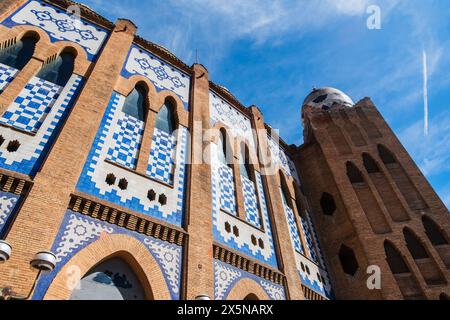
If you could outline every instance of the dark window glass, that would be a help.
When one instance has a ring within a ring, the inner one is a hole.
[[[133,90],[127,97],[124,103],[122,110],[125,113],[139,120],[144,121],[145,101],[146,92],[142,87],[136,86]]]
[[[13,45],[9,47],[5,48],[0,51],[0,63],[1,63],[20,70],[26,65],[31,58],[34,52],[37,40],[32,37],[24,37]]]
[[[156,128],[167,133],[171,134],[174,130],[173,110],[173,106],[171,102],[170,101],[166,101],[164,105],[161,108],[157,115],[156,120]]]
[[[70,78],[73,72],[74,64],[74,58],[73,54],[69,53],[63,53],[59,56],[53,61],[43,66],[43,67],[36,76],[42,79],[51,82],[60,86],[65,86],[67,82]]]

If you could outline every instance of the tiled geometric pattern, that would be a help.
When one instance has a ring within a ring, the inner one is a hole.
[[[33,296],[33,300],[41,300],[45,294],[53,280],[60,271],[70,260],[73,256],[100,238],[103,234],[123,234],[133,237],[145,245],[148,250],[157,262],[163,274],[173,300],[180,299],[181,260],[182,254],[182,247],[156,239],[98,220],[67,210],[59,231],[50,250],[57,255],[58,262],[54,271],[41,276]]]
[[[178,226],[182,225],[185,204],[186,162],[188,146],[187,141],[189,132],[187,128],[181,126],[175,131],[176,139],[176,147],[174,151],[175,166],[172,187],[133,171],[113,164],[107,161],[108,152],[115,143],[114,135],[116,131],[118,121],[121,117],[121,111],[126,97],[114,91],[106,109],[95,139],[77,185],[76,190],[110,202],[127,210],[132,210]],[[105,181],[107,174],[114,174],[117,183],[110,185]],[[129,183],[126,189],[119,188],[118,183],[123,178]],[[163,194],[167,197],[167,202],[164,206],[158,202],[158,197]],[[155,200],[149,199],[148,194],[152,189],[157,195]]]
[[[210,101],[210,120],[212,128],[218,122],[226,125],[228,130],[229,134],[235,137],[239,137],[248,143],[249,148],[255,151],[255,145],[253,137],[253,132],[250,119],[245,116],[240,112],[218,96],[215,92],[210,91],[209,95]]]
[[[244,205],[246,216],[246,221],[258,228],[262,227],[261,226],[261,220],[259,212],[258,205],[256,190],[254,182],[243,176],[241,176],[242,186],[244,198]]]
[[[316,264],[301,254],[295,251],[296,264],[299,277],[303,285],[308,287],[324,297],[328,299],[333,299],[333,292],[329,278],[327,272],[321,268]],[[319,280],[319,275],[321,276],[322,280]]]
[[[32,176],[37,172],[46,156],[47,153],[52,144],[54,139],[59,131],[64,119],[70,110],[81,86],[83,77],[73,74],[60,93],[58,98],[53,104],[48,114],[40,125],[40,129],[33,135],[22,133],[7,127],[0,127],[0,133],[6,141],[0,148],[0,167],[9,170]],[[6,150],[7,142],[15,140],[19,141],[20,145],[19,149],[15,152],[9,152]],[[26,97],[21,94],[21,97],[25,99]]]
[[[118,120],[115,132],[113,133],[114,146],[109,149],[107,159],[132,169],[136,167],[142,137],[144,129],[144,122],[139,120],[134,117],[122,112]]]
[[[219,161],[217,155],[217,144],[211,144],[212,165],[211,166],[212,170],[211,181],[213,229],[214,240],[219,243],[255,260],[259,261],[274,268],[278,268],[278,263],[275,253],[275,249],[272,236],[272,232],[266,200],[266,194],[263,185],[261,176],[259,172],[255,171],[256,186],[261,218],[262,230],[258,229],[248,223],[244,222],[238,218],[221,210],[220,201],[220,180],[219,169],[222,165]],[[237,235],[232,232],[227,231],[226,224],[229,224],[232,228],[236,227],[239,231]],[[254,244],[252,240],[252,236],[260,240],[264,243],[264,247],[259,246],[259,243]]]
[[[11,193],[0,191],[0,239],[2,238],[3,234],[3,229],[7,227],[8,225],[9,219],[19,201],[20,196]]]
[[[300,217],[303,233],[304,233],[307,246],[309,255],[312,260],[317,263],[321,263],[320,262],[318,258],[310,229],[308,222],[304,219]]]
[[[299,231],[297,227],[293,210],[286,204],[284,200],[283,199],[283,204],[286,218],[288,222],[291,240],[295,250],[300,253],[304,254],[304,251],[302,243],[300,239]],[[282,193],[283,192],[280,187],[280,192]]]
[[[53,42],[63,40],[67,40],[78,44],[85,49],[89,60],[93,61],[95,56],[97,55],[102,47],[104,42],[108,35],[105,30],[78,18],[73,18],[65,12],[53,6],[40,1],[33,0],[27,2],[8,18],[1,23],[10,28],[17,25],[30,25],[38,27],[44,30],[50,37]]]
[[[62,87],[34,76],[16,98],[8,109],[0,119],[0,123],[31,133],[35,133],[38,131],[57,98],[62,90]]]
[[[278,140],[277,141],[268,134],[268,145],[271,152],[271,157],[273,164],[280,167],[285,173],[289,177],[293,177],[297,183],[300,188],[300,182],[295,166],[293,162],[280,145]]]
[[[190,76],[176,68],[164,62],[154,55],[146,51],[135,45],[132,45],[126,62],[121,73],[125,78],[129,78],[134,75],[142,75],[148,78],[155,86],[157,91],[165,90],[169,90],[175,93],[182,101],[186,110],[189,110]]]
[[[12,82],[19,71],[16,69],[6,65],[0,63],[0,94],[4,91],[7,86]]]
[[[315,231],[314,225],[313,225],[311,217],[308,211],[305,211],[306,217],[306,219],[310,228],[310,231],[314,240],[316,247],[317,251],[316,252],[318,256],[321,267],[326,271],[327,271],[327,267],[325,261],[321,248],[319,240],[317,235]]]
[[[175,137],[171,134],[165,132],[156,128],[155,127],[154,132],[152,139],[152,145],[149,158],[147,172],[145,173],[149,176],[167,184],[172,185],[173,183],[173,174],[175,163],[174,158],[176,145],[175,142]]]
[[[233,170],[229,167],[227,165],[221,164],[218,171],[219,182],[220,200],[220,208],[225,211],[231,214],[235,215],[237,214],[236,209],[235,190]]]
[[[226,300],[233,287],[241,280],[248,279],[255,281],[266,293],[271,300],[285,300],[286,298],[283,286],[274,283],[261,278],[255,275],[239,269],[218,260],[214,260],[214,278],[215,300]]]

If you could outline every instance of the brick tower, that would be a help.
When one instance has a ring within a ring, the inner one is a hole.
[[[434,299],[447,297],[450,292],[450,247],[447,232],[450,227],[448,211],[369,98],[364,99],[354,105],[350,98],[335,88],[314,89],[305,101],[302,112],[303,116],[305,144],[296,150],[296,163],[305,186],[305,191],[314,213],[313,220],[319,226],[318,233],[330,266],[330,275],[333,280],[336,297],[343,299]],[[367,285],[368,278],[378,267],[381,272],[381,290],[370,290]]]

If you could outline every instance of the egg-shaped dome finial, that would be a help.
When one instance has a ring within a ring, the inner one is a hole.
[[[329,87],[325,87],[323,88],[313,88],[312,92],[307,96],[303,103],[303,107],[307,105],[315,108],[319,108],[323,110],[329,110],[335,107],[342,106],[349,107],[353,107],[354,103],[352,99],[347,95],[341,91],[337,89]]]

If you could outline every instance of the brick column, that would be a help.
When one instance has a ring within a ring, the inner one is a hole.
[[[41,170],[36,177],[34,186],[24,203],[6,240],[13,246],[12,258],[5,264],[1,266],[0,279],[0,287],[14,285],[13,289],[17,295],[27,295],[36,276],[36,271],[30,268],[29,262],[38,251],[50,249],[68,204],[70,193],[74,191],[77,182],[106,108],[136,32],[136,28],[129,20],[118,20],[115,27],[78,100],[60,135]]]
[[[304,300],[300,279],[297,272],[295,256],[294,251],[288,230],[289,228],[285,215],[276,175],[264,175],[264,164],[271,163],[267,155],[268,145],[266,135],[258,134],[256,142],[262,152],[260,152],[261,174],[267,188],[266,197],[272,224],[273,237],[278,253],[280,269],[286,277],[288,297],[293,300]],[[258,108],[254,106],[251,109],[253,116],[253,125],[256,130],[265,130],[264,120],[262,115]]]
[[[211,165],[200,162],[204,151],[209,144],[206,142],[202,142],[203,133],[210,128],[209,99],[209,79],[208,72],[202,65],[194,64],[193,67],[194,73],[190,117],[191,137],[192,135],[191,148],[191,160],[189,181],[190,185],[186,228],[189,234],[188,245],[186,251],[186,266],[185,270],[186,274],[186,286],[185,295],[187,299],[191,300],[200,295],[207,295],[214,300],[213,242],[211,180]]]

